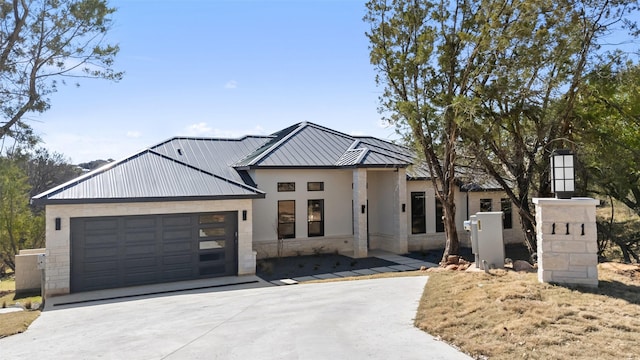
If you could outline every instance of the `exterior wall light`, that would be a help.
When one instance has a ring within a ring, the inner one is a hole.
[[[569,150],[563,149],[559,149],[552,152],[550,162],[551,160],[551,189],[558,199],[570,199],[575,190],[574,161],[574,154]]]

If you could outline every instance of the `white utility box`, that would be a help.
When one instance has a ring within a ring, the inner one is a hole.
[[[487,270],[490,268],[502,268],[504,264],[505,254],[503,236],[503,212],[479,212],[475,215],[471,215],[469,221],[465,221],[465,230],[470,231],[472,248],[472,251],[475,255],[475,262],[476,268]],[[487,269],[483,265],[486,262]]]

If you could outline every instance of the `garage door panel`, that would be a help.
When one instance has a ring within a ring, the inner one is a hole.
[[[129,229],[148,228],[155,228],[158,220],[154,217],[141,217],[139,218],[124,218],[125,228]]]
[[[237,211],[217,213],[171,214],[91,218],[71,218],[71,226],[72,264],[71,291],[74,292],[171,281],[175,281],[237,274],[237,252],[235,238],[237,227]]]
[[[88,248],[84,249],[83,254],[83,258],[92,261],[97,261],[113,259],[117,259],[119,254],[118,253],[118,249],[113,247],[104,247],[100,247],[92,248]]]
[[[130,270],[138,268],[143,268],[156,269],[159,264],[158,258],[154,257],[129,257],[124,261],[124,265],[126,269]]]
[[[155,231],[137,231],[127,232],[124,236],[127,243],[138,242],[156,243],[157,232]]]
[[[118,238],[117,234],[109,233],[85,233],[85,242],[84,240],[85,245],[102,246],[115,246],[118,242]]]
[[[87,222],[84,223],[84,230],[86,231],[99,230],[110,230],[118,226],[118,220],[116,219],[105,219],[103,220],[98,220]]]
[[[167,216],[163,217],[162,222],[165,227],[180,226],[185,226],[191,228],[193,224],[193,217],[189,215],[179,216],[171,215],[173,216]]]
[[[84,265],[84,271],[86,274],[95,273],[101,273],[99,272],[105,273],[105,275],[113,274],[118,268],[118,260],[113,260],[111,261],[103,261],[89,262]]]

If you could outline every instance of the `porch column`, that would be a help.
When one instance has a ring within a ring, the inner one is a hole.
[[[353,170],[353,216],[354,238],[353,242],[354,250],[354,257],[357,258],[366,257],[368,248],[367,239],[368,236],[367,231],[367,170],[362,168],[357,168]]]
[[[394,221],[394,234],[395,238],[394,245],[394,252],[400,254],[404,254],[408,252],[408,212],[409,207],[407,203],[406,176],[406,170],[403,168],[399,168],[394,179],[395,188],[394,197],[393,217]]]

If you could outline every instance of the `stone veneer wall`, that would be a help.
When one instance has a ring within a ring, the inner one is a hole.
[[[537,232],[538,278],[540,282],[598,287],[597,254],[598,248],[597,244],[596,211],[597,200],[590,198],[556,199],[552,198],[533,198],[536,214]]]

